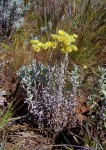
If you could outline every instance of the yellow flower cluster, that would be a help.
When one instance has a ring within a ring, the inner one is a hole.
[[[55,49],[57,46],[57,42],[53,41],[49,41],[45,43],[42,43],[38,40],[31,40],[31,42],[29,42],[33,45],[32,46],[36,52],[40,52],[42,48],[43,49],[46,50],[46,49],[51,48]]]
[[[76,41],[76,39],[78,36],[76,34],[70,35],[65,32],[66,31],[60,30],[59,29],[57,36],[56,34],[52,34],[51,36],[53,40],[54,41],[49,41],[45,43],[42,43],[38,40],[31,40],[32,47],[33,47],[36,52],[38,52],[42,49],[47,50],[45,49],[51,48],[55,49],[58,45],[60,45],[61,51],[62,52],[64,53],[69,52],[76,51],[78,50],[76,46],[72,44]]]

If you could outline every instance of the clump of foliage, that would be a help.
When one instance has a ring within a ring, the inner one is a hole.
[[[29,7],[29,3],[28,2],[26,6],[22,0],[13,0],[15,1],[11,0],[1,0],[0,3],[0,33],[1,33],[0,37],[1,39],[9,37],[13,28],[17,28],[17,29],[21,27],[23,23],[24,20],[23,15],[25,12]]]
[[[29,114],[30,114],[33,121],[33,124],[37,125],[38,128],[44,130],[44,133],[49,132],[50,132],[51,136],[54,132],[54,135],[60,131],[69,123],[71,115],[72,116],[76,117],[75,112],[75,110],[76,102],[74,98],[76,91],[69,90],[67,90],[66,85],[66,80],[69,82],[71,87],[71,78],[67,79],[67,73],[66,64],[62,63],[60,67],[56,65],[52,67],[50,66],[46,66],[42,63],[33,62],[33,63],[28,66],[23,66],[17,73],[19,77],[21,82],[21,86],[22,86],[27,95],[25,98],[25,103],[29,104],[28,105]],[[73,122],[78,120],[76,118]],[[75,87],[76,86],[72,87],[75,88]]]
[[[99,75],[98,79],[98,83],[96,84],[98,84],[95,88],[94,86],[94,90],[90,93],[89,100],[90,107],[93,112],[95,112],[95,115],[97,116],[93,116],[92,114],[92,119],[95,119],[93,120],[97,119],[96,121],[100,128],[106,128],[106,110],[105,112],[106,106],[106,90],[105,86],[106,87],[105,83],[106,77],[106,69],[102,67],[99,67],[99,72],[98,76]]]
[[[28,106],[29,112],[32,116],[36,125],[41,129],[49,128],[47,129],[47,133],[48,131],[52,133],[52,132],[56,133],[60,131],[69,123],[71,115],[72,116],[76,117],[75,112],[76,100],[74,99],[75,89],[72,93],[71,88],[69,91],[66,87],[66,81],[69,82],[71,87],[71,80],[73,82],[73,75],[71,78],[70,75],[71,73],[68,72],[68,52],[70,52],[73,50],[77,50],[77,47],[71,44],[71,43],[75,42],[75,37],[76,39],[77,35],[73,35],[71,36],[61,30],[59,30],[59,35],[52,35],[54,41],[48,42],[50,43],[47,42],[44,44],[37,40],[31,40],[31,44],[32,43],[35,50],[35,51],[39,52],[40,50],[46,46],[46,50],[49,46],[49,49],[56,41],[56,45],[59,43],[62,48],[61,49],[62,51],[64,47],[64,51],[65,55],[64,61],[61,62],[61,65],[57,64],[51,65],[46,65],[46,66],[42,63],[38,62],[34,62],[26,67],[24,65],[17,73],[21,80],[22,88],[26,91],[27,95],[25,102],[29,105]],[[57,46],[53,46],[53,48],[57,48]],[[75,84],[74,87],[72,88],[75,88]],[[68,51],[67,49],[68,46]]]
[[[87,104],[88,105],[90,109],[90,113],[84,125],[87,133],[89,135],[85,135],[85,144],[91,147],[101,149],[105,149],[106,145],[105,143],[105,139],[106,133],[104,132],[106,129],[106,87],[105,89],[106,85],[105,83],[106,77],[106,68],[104,67],[99,67],[95,69],[95,72],[93,69],[93,75],[91,75],[93,80],[92,87],[88,95],[88,99]],[[88,84],[90,84],[89,82]]]

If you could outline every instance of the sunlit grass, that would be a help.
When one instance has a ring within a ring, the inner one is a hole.
[[[53,2],[46,1],[42,0],[44,1],[40,1],[36,2],[36,10],[32,9],[33,10],[27,18],[31,23],[27,26],[33,31],[32,33],[34,37],[37,37],[44,42],[51,39],[50,36],[51,33],[56,33],[57,29],[62,29],[71,34],[75,33],[79,36],[78,37],[77,43],[79,51],[77,54],[75,53],[71,56],[71,60],[73,59],[74,62],[83,65],[83,63],[91,65],[95,65],[93,64],[98,63],[98,59],[101,60],[101,64],[104,56],[101,54],[105,52],[105,18],[106,20],[105,1],[103,0],[102,2],[99,0],[98,1],[88,0],[84,1],[80,0],[68,1],[64,0],[63,2],[61,1],[56,2],[52,3]],[[51,22],[51,26],[49,26],[49,22]]]
[[[1,43],[1,48],[7,55],[7,57],[6,58],[10,67],[11,70],[12,68],[13,72],[16,72],[22,65],[27,64],[34,58],[34,55],[30,48],[29,42],[27,34],[29,32],[24,33],[24,31],[21,32],[20,30],[20,33],[16,32],[15,35],[11,35],[10,39],[9,40],[5,42],[5,41]]]

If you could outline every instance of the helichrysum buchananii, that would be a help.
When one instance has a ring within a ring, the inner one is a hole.
[[[74,45],[73,44],[76,40],[77,37],[79,37],[75,34],[70,35],[66,33],[66,32],[62,30],[58,30],[58,34],[52,34],[51,36],[53,40],[52,41],[48,41],[45,43],[43,43],[38,40],[31,40],[32,47],[33,47],[36,52],[40,52],[43,48],[45,50],[50,48],[55,49],[58,47],[62,53],[66,53],[67,52],[69,53],[73,51],[77,51],[79,49]]]

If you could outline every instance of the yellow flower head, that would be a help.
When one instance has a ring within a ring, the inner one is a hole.
[[[32,46],[36,52],[40,52],[40,47],[36,45],[32,45]]]
[[[72,39],[71,37],[70,42],[74,43],[76,41],[73,37]]]
[[[64,49],[63,47],[61,50],[62,53],[65,53],[66,51],[65,47]]]
[[[85,65],[83,65],[83,68],[85,69],[89,68]]]
[[[52,34],[51,37],[55,40],[59,39],[58,38],[58,35],[56,35]]]
[[[52,43],[49,41],[44,44],[49,48],[51,47]]]
[[[46,50],[47,48],[48,50],[48,46],[45,44],[44,43],[42,48]]]
[[[73,34],[73,38],[78,38],[78,35],[77,34]]]
[[[61,52],[65,53],[68,52],[69,53],[73,51],[71,47],[69,46],[65,47],[64,46],[61,50]]]
[[[66,52],[70,52],[68,53],[72,52],[72,48],[70,47],[66,47]]]
[[[57,46],[57,43],[55,42],[51,42],[51,46],[54,50]]]
[[[40,42],[36,45],[42,48],[44,45],[44,44]]]
[[[75,51],[79,50],[78,49],[75,45],[71,45],[71,49]]]
[[[70,41],[66,39],[65,41],[64,39],[64,43],[67,47],[68,46],[70,45]]]
[[[64,37],[62,36],[58,36],[58,41],[60,42],[64,41]]]
[[[37,44],[41,41],[37,40],[31,40],[30,43],[33,44]]]
[[[61,35],[66,35],[66,32],[62,30],[58,30],[58,34]]]

